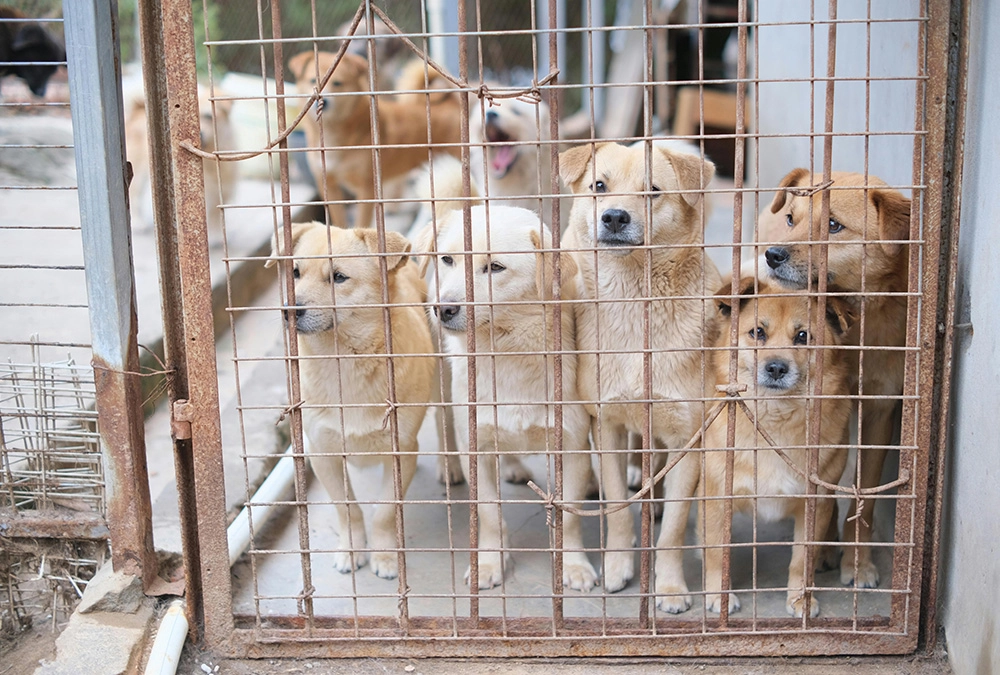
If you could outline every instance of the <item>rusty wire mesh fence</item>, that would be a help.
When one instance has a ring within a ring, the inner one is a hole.
[[[97,428],[94,376],[89,364],[91,347],[77,196],[73,133],[62,43],[61,3],[7,6],[0,15],[0,28],[5,38],[0,67],[4,75],[0,97],[0,279],[5,295],[0,307],[0,619],[0,633],[5,643],[32,624],[62,627],[106,554],[105,479]],[[29,49],[30,57],[8,48],[17,49]],[[39,36],[42,32],[52,38],[51,45]]]
[[[263,454],[241,434],[204,436],[201,452],[226,456],[186,489],[194,497],[237,484],[249,549],[227,552],[217,536],[223,513],[200,513],[205,632],[210,642],[241,654],[405,655],[550,655],[894,653],[915,649],[921,618],[926,518],[933,418],[932,375],[941,227],[936,183],[947,138],[938,98],[946,90],[944,38],[951,17],[945,3],[592,2],[569,8],[555,0],[509,13],[481,2],[353,5],[205,2],[199,7],[206,35],[195,47],[209,65],[201,109],[213,109],[215,139],[223,122],[258,127],[208,149],[187,128],[170,130],[178,157],[203,157],[224,249],[250,208],[270,210],[271,255],[225,255],[227,264],[264,259],[275,287],[264,305],[229,304],[238,428],[273,420],[290,425],[289,491],[254,498]],[[270,183],[251,203],[226,200],[226,165],[252,166]],[[285,397],[262,397],[242,375],[263,364],[284,368]],[[190,74],[167,81],[183,120],[198,114]],[[166,40],[164,72],[195,65],[184,40]],[[179,190],[192,238],[198,240],[204,207]],[[266,315],[276,340],[261,347],[247,316]],[[163,18],[190,17],[185,2],[164,2]],[[217,575],[233,557],[232,575]]]

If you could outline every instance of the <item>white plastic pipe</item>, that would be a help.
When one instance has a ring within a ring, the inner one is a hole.
[[[173,675],[177,669],[181,652],[188,633],[188,623],[185,613],[185,602],[181,598],[173,601],[162,619],[146,665],[145,675]]]
[[[249,506],[253,506],[254,529],[259,532],[275,510],[273,502],[281,501],[293,483],[295,467],[291,453],[293,449],[291,444],[263,483],[252,497],[248,506],[243,508],[227,529],[227,534],[230,565],[232,566],[250,544]]]

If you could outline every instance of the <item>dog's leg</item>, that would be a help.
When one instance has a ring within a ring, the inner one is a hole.
[[[465,478],[462,472],[462,468],[456,436],[456,431],[454,415],[454,408],[450,406],[436,406],[435,411],[435,423],[437,428],[439,452],[438,457],[438,476],[439,482],[449,485],[457,485],[463,483]],[[450,386],[451,380],[450,365],[447,358],[437,358],[440,379],[434,382],[444,382],[445,386],[441,388],[436,384],[432,388],[432,403],[438,403],[442,398],[444,403],[451,403],[452,399]],[[441,348],[434,334],[435,351],[440,352]]]
[[[805,513],[806,500],[797,500],[794,512],[794,530],[791,562],[789,568],[786,610],[792,616],[801,618],[805,610],[805,566],[807,541],[820,541],[826,533],[832,514],[833,500],[826,498],[816,500],[814,531],[807,533]],[[816,617],[819,613],[819,602],[814,594],[810,596],[809,617]]]
[[[362,510],[357,504],[350,482],[343,456],[330,455],[318,457],[314,456],[309,458],[313,471],[327,492],[337,511],[339,540],[338,550],[334,555],[334,568],[343,573],[348,573],[363,566],[368,560],[367,544]],[[320,447],[329,447],[334,444],[316,445]]]
[[[344,198],[344,193],[335,175],[331,170],[330,163],[335,160],[333,155],[327,153],[327,171],[325,175],[318,175],[316,183],[324,191],[320,196],[322,200],[332,202],[341,202]],[[331,224],[341,227],[349,226],[345,204],[341,203],[328,203],[326,207]]]
[[[502,523],[498,508],[499,498],[497,480],[497,456],[490,447],[491,455],[481,451],[477,456],[477,474],[478,497],[477,502],[478,524],[478,588],[489,589],[502,583],[503,579],[504,548],[503,541],[505,535],[502,531]],[[462,453],[460,457],[465,475],[469,477],[470,459],[469,453]],[[465,576],[466,583],[470,583],[471,569],[467,569]],[[490,435],[482,431],[484,436]]]
[[[698,457],[690,452],[667,473],[664,479],[665,501],[660,533],[657,543],[655,567],[655,587],[658,608],[669,613],[680,613],[690,608],[692,601],[684,576],[682,549],[690,507],[690,499],[695,494],[699,479]],[[672,461],[669,455],[667,461]]]
[[[865,544],[871,543],[874,524],[874,511],[877,499],[865,499],[860,515],[856,501],[852,506],[850,514],[845,522],[843,540],[843,553],[840,566],[842,584],[852,584],[860,588],[876,588],[879,583],[879,573],[872,559],[871,548]],[[869,489],[879,485],[887,453],[885,447],[892,443],[895,401],[873,400],[864,402],[861,439],[858,452],[858,461],[860,465],[860,488]],[[855,539],[861,544],[854,547]]]
[[[717,613],[721,612],[722,592],[722,567],[723,551],[721,547],[723,540],[722,534],[725,523],[725,509],[723,500],[705,498],[699,510],[698,533],[704,533],[704,545],[705,589],[707,593],[705,600],[707,611]],[[731,613],[740,610],[740,602],[736,593],[728,593],[728,611]],[[716,497],[723,491],[713,482],[706,486],[705,497]]]
[[[583,537],[580,516],[566,512],[563,518],[564,535],[563,540],[565,551],[563,559],[563,585],[575,590],[588,591],[597,585],[598,576],[583,550]],[[592,472],[590,454],[578,451],[564,454],[563,465],[563,498],[577,508],[582,507],[588,489],[588,485]],[[585,432],[578,439],[567,433],[565,447],[577,451],[588,448],[588,439]]]
[[[353,227],[358,228],[367,228],[374,227],[373,219],[375,206],[373,202],[374,196],[373,179],[365,181],[364,186],[360,186],[355,197],[359,200],[356,204],[355,218],[353,223]]]
[[[822,540],[826,543],[819,548],[816,557],[816,571],[821,572],[837,569],[840,561],[838,546],[840,540],[838,528],[839,516],[839,508],[836,500],[832,500],[831,514],[826,532]]]
[[[396,514],[394,482],[394,464],[392,456],[382,457],[383,473],[383,486],[380,496],[381,503],[375,507],[372,526],[372,542],[371,569],[378,577],[392,579],[398,577],[398,556],[396,550],[400,545],[396,537]],[[418,444],[415,438],[406,439],[406,444],[401,437],[399,458],[400,476],[400,501],[404,498],[416,470]]]
[[[606,421],[599,425],[595,417],[594,427],[600,426],[600,444],[598,448],[599,455],[602,493],[607,507],[620,509],[607,516],[606,550],[603,563],[603,584],[606,592],[615,592],[624,588],[634,575],[634,553],[632,549],[635,545],[634,522],[631,511],[628,507],[620,508],[629,495],[626,481],[627,439],[625,430]]]
[[[501,474],[505,482],[524,485],[533,480],[533,475],[530,470],[525,466],[517,455],[505,454],[501,456]]]

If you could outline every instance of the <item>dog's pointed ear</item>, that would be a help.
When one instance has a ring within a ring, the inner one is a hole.
[[[308,74],[307,69],[313,65],[314,51],[310,49],[299,53],[289,59],[288,66],[296,80],[302,80]],[[310,92],[298,92],[306,94]]]
[[[877,189],[869,191],[869,196],[878,214],[879,237],[883,240],[882,246],[887,255],[894,256],[900,252],[902,245],[892,241],[905,240],[909,238],[911,200],[894,190],[884,189]]]
[[[663,148],[658,148],[666,157],[674,169],[684,201],[695,208],[703,196],[703,190],[707,188],[715,173],[715,164],[707,158],[684,152],[676,152]]]
[[[15,53],[36,45],[44,45],[48,40],[48,36],[43,28],[37,24],[29,24],[23,26],[16,34],[10,48]]]
[[[532,245],[536,250],[536,287],[540,299],[547,300],[553,297],[552,291],[554,278],[555,252],[551,251],[546,252],[541,249],[551,248],[551,242],[542,237],[538,230],[532,229],[529,236]],[[558,255],[560,270],[560,299],[575,297],[575,293],[569,293],[578,271],[578,267],[570,252],[560,251]]]
[[[606,143],[588,143],[571,148],[559,154],[559,173],[563,182],[572,192],[577,193],[581,192],[580,186],[587,178],[585,174],[592,158]]]
[[[722,315],[727,317],[731,316],[734,299],[731,284],[724,284],[715,294],[716,300],[718,308]],[[752,276],[741,277],[738,285],[736,297],[740,298],[739,305],[741,308],[743,304],[754,291],[756,279]]]
[[[409,253],[412,247],[411,242],[403,235],[394,231],[385,231],[385,241],[386,265],[388,271],[393,271],[405,265],[409,260]],[[352,230],[365,244],[370,253],[379,253],[378,231],[372,228],[363,228]]]
[[[770,212],[775,215],[785,206],[787,202],[792,196],[787,190],[794,187],[801,187],[805,185],[804,179],[809,176],[809,171],[804,168],[795,168],[783,177],[778,186],[770,206]]]
[[[272,251],[271,256],[264,263],[265,268],[273,267],[277,262],[277,256],[285,256],[290,255],[294,250],[296,244],[303,234],[314,227],[326,227],[322,224],[314,221],[305,223],[291,223],[291,251],[286,251],[284,245],[284,233],[280,228],[276,233],[272,235]]]
[[[850,299],[844,297],[832,295],[827,298],[826,307],[826,320],[835,334],[839,337],[845,335],[856,322],[859,316],[857,309]],[[836,293],[839,289],[832,287],[828,287],[828,292]]]
[[[431,254],[436,252],[437,238],[443,232],[445,219],[440,219],[436,222],[430,220],[417,234],[415,238],[414,252],[418,259],[418,274],[422,279],[425,275],[428,267],[433,257]]]

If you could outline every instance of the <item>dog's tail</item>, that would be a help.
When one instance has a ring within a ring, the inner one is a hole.
[[[406,96],[412,96],[422,104],[425,100],[425,93],[413,93],[431,90],[429,98],[431,106],[447,101],[458,101],[460,93],[448,79],[439,71],[422,60],[418,59],[412,59],[402,69],[395,83],[395,90]]]

